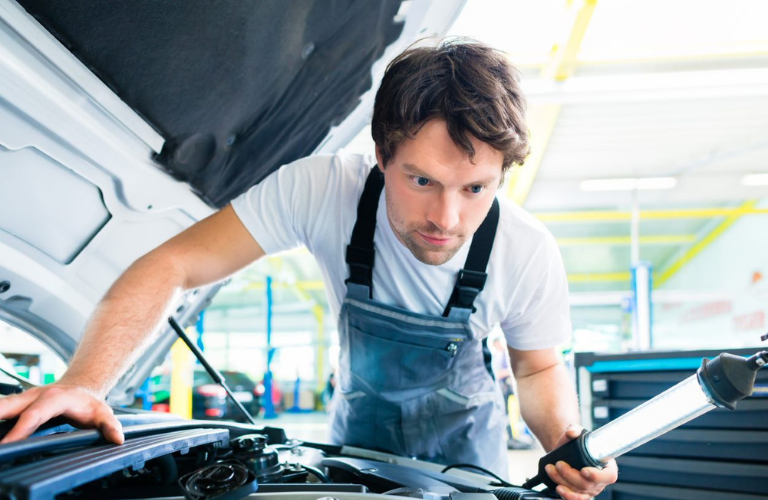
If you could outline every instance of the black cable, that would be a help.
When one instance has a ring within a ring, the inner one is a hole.
[[[506,481],[494,473],[482,467],[471,464],[454,464],[445,467],[440,473],[444,473],[454,468],[471,469],[477,470],[487,475],[492,477],[498,481],[502,486],[509,487],[514,487],[514,485]]]
[[[539,475],[538,474],[533,477],[528,479],[524,484],[523,482],[522,488],[531,489],[540,484],[543,482]]]
[[[309,471],[319,479],[323,483],[329,483],[331,482],[327,476],[319,469],[315,467],[302,464],[301,463],[301,467]]]

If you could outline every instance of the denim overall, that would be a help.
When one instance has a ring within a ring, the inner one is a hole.
[[[350,269],[347,293],[341,309],[338,326],[340,339],[340,370],[331,425],[331,442],[382,451],[448,465],[462,463],[484,467],[503,477],[507,477],[506,422],[502,397],[490,371],[490,354],[485,343],[474,334],[469,323],[475,297],[485,286],[485,272],[498,221],[499,208],[497,199],[473,238],[466,264],[460,272],[451,298],[443,316],[419,314],[374,301],[372,297],[373,241],[378,201],[383,185],[383,174],[375,166],[368,177],[358,208],[358,215],[346,256]]]

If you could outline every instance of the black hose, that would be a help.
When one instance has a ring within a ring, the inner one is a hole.
[[[302,464],[301,463],[301,467],[309,471],[315,476],[323,483],[329,483],[331,482],[327,476],[319,469],[315,467]]]
[[[516,488],[511,487],[494,490],[491,493],[499,500],[541,500],[553,498],[562,498],[558,495],[551,495],[547,492],[537,492],[522,488]]]
[[[494,473],[482,467],[472,464],[454,464],[447,466],[440,471],[443,473],[455,468],[467,469],[471,469],[479,471],[495,479],[499,482],[501,486],[512,487],[515,486],[506,481]]]
[[[542,480],[538,474],[533,477],[527,480],[522,486],[524,488],[531,489],[536,486],[540,484],[542,484]]]

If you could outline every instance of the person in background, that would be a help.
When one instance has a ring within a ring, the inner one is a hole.
[[[521,435],[517,430],[520,425],[525,425],[520,420],[519,404],[515,396],[514,385],[514,379],[506,343],[502,336],[496,336],[492,342],[492,363],[494,375],[501,391],[504,401],[504,406],[507,417],[507,449],[530,449],[532,446],[532,440],[526,436]]]

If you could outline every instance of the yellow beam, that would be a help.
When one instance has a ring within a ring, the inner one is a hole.
[[[559,116],[561,105],[557,104],[532,105],[529,111],[527,119],[530,132],[530,154],[522,166],[511,168],[507,176],[507,196],[520,206],[525,203],[536,176]]]
[[[585,283],[608,282],[627,282],[631,281],[631,272],[618,272],[616,273],[597,273],[575,274],[568,274],[567,278],[570,283]]]
[[[592,17],[597,1],[598,0],[584,0],[576,14],[567,40],[562,47],[555,46],[552,61],[542,69],[541,78],[554,79],[558,81],[563,81],[572,76],[576,68],[577,58],[583,39]]]
[[[559,116],[561,105],[557,104],[544,104],[533,106],[529,109],[527,120],[530,133],[530,141],[531,153],[522,166],[511,170],[506,180],[508,186],[506,195],[522,207],[526,200],[536,176]],[[553,79],[557,81],[564,81],[572,75],[575,69],[579,50],[593,13],[597,0],[583,0],[574,18],[570,31],[564,44],[554,46],[552,60],[542,70],[540,75],[542,79]]]
[[[557,238],[556,240],[559,246],[563,247],[568,246],[578,246],[597,245],[620,246],[631,244],[631,236],[620,236],[618,237],[592,237],[570,238]],[[691,243],[696,241],[696,235],[649,235],[638,238],[641,245],[670,245]]]
[[[282,289],[295,288],[304,292],[316,290],[324,290],[325,288],[322,280],[308,280],[304,281],[298,281],[294,283],[286,283],[273,281],[272,286],[277,289]],[[244,287],[244,290],[265,290],[265,282],[258,281],[260,282],[253,282]]]
[[[672,210],[640,210],[640,218],[646,220],[663,219],[684,219],[725,217],[761,214],[768,214],[768,209],[754,208],[747,208],[743,205],[739,207],[731,208],[724,207],[718,208],[682,209]],[[548,212],[534,213],[534,216],[543,222],[598,222],[627,221],[631,220],[631,211],[575,211],[573,212]]]
[[[321,280],[314,280],[310,281],[309,280],[305,281],[299,281],[295,284],[298,288],[304,291],[320,290],[324,290],[325,288],[324,282]]]
[[[730,215],[696,243],[674,262],[668,266],[660,273],[656,279],[656,286],[661,286],[665,283],[688,263],[694,259],[699,253],[709,246],[715,241],[746,213],[753,209],[759,200],[750,200],[741,205],[737,211]]]

